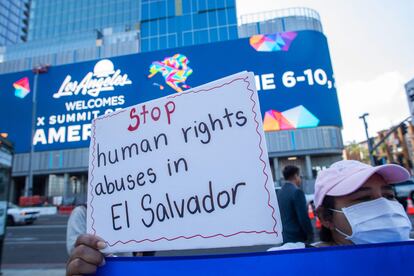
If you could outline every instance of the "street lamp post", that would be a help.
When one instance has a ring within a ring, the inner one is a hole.
[[[34,148],[33,142],[35,129],[36,119],[37,98],[37,94],[38,78],[40,74],[47,73],[48,69],[51,66],[47,65],[40,65],[33,68],[32,71],[34,74],[34,78],[32,98],[32,112],[31,133],[31,137],[30,144],[31,142],[29,157],[29,171],[27,184],[25,187],[25,196],[32,196],[33,188],[33,169],[32,162],[33,158]]]
[[[373,147],[372,142],[369,136],[368,131],[368,125],[366,119],[366,118],[369,114],[367,113],[362,114],[359,118],[363,120],[364,124],[365,131],[367,140],[369,156],[371,165],[374,166],[375,166],[375,163],[373,155]]]

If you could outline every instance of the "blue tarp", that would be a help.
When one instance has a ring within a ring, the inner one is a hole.
[[[194,276],[211,275],[316,275],[345,276],[364,275],[414,275],[414,242],[407,242],[369,245],[315,248],[257,253],[199,256],[177,257],[128,257],[106,258],[107,264],[99,269],[97,275],[190,275]]]

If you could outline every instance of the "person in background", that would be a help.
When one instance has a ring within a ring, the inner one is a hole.
[[[300,175],[300,171],[298,167],[289,165],[283,169],[283,176],[287,182],[282,187],[277,194],[283,229],[282,235],[283,235],[283,243],[292,243],[301,242],[309,244],[313,241],[313,228],[310,220],[308,216],[306,201],[304,193],[300,188],[302,181]]]
[[[85,234],[86,232],[86,204],[82,204],[73,209],[68,221],[67,227],[66,240],[66,246],[68,255],[70,255],[73,250],[75,246],[76,240],[81,234]]]
[[[324,246],[362,244],[404,241],[408,240],[412,226],[410,221],[402,205],[396,200],[393,188],[390,184],[402,182],[408,180],[410,176],[407,170],[400,166],[391,164],[375,167],[353,160],[335,162],[331,167],[320,172],[315,182],[315,206],[322,225],[320,233],[321,242],[314,245],[318,247]]]

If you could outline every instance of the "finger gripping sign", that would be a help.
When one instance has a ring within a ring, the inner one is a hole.
[[[90,149],[89,168],[87,232],[102,237],[107,243],[106,253],[182,249],[214,248],[278,243],[282,241],[280,216],[274,191],[267,153],[253,73],[243,72],[190,90],[134,106],[97,118],[93,122]]]

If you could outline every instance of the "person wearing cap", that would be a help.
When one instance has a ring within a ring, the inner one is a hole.
[[[315,196],[314,200],[317,213],[322,225],[320,236],[322,242],[314,245],[318,247],[322,246],[341,245],[361,244],[404,241],[408,240],[412,226],[410,221],[402,205],[396,200],[394,190],[391,184],[407,181],[411,177],[407,170],[400,166],[391,164],[374,167],[354,160],[343,160],[335,163],[329,168],[320,172],[315,182]]]

